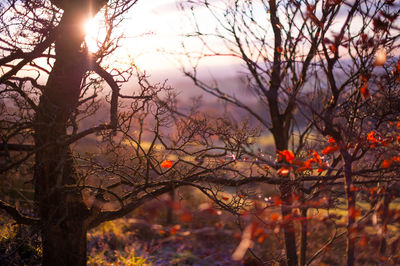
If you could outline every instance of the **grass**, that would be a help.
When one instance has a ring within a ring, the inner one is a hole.
[[[166,224],[166,210],[168,205],[165,197],[146,204],[128,217],[110,222],[104,223],[88,233],[88,265],[243,265],[250,262],[252,258],[248,252],[243,261],[236,262],[231,259],[232,254],[240,242],[241,232],[237,226],[235,217],[224,212],[211,212],[206,208],[198,208],[205,202],[205,198],[199,193],[189,190],[176,192],[181,197],[189,200],[181,202],[174,210],[174,220],[172,224]],[[0,265],[39,265],[41,253],[39,238],[28,228],[15,225],[4,215],[0,215],[0,254]],[[357,263],[364,265],[377,265],[381,264],[394,265],[398,258],[395,253],[390,254],[391,249],[395,250],[395,241],[399,234],[399,224],[394,222],[388,226],[387,238],[388,242],[387,255],[384,260],[379,254],[380,236],[376,227],[369,218],[358,226],[354,236],[356,240]],[[336,228],[339,233],[345,232],[347,212],[343,198],[336,207],[328,210],[320,208],[309,208],[309,229],[307,253],[309,257],[323,246],[332,236]],[[276,206],[265,211],[264,226],[267,230],[265,240],[258,242],[258,238],[254,239],[253,251],[264,260],[269,260],[271,264],[284,258],[283,229],[281,225],[284,221],[280,215],[280,208]],[[324,249],[320,257],[314,261],[312,265],[340,265],[344,263],[345,255],[345,235]],[[358,201],[357,206],[363,215],[369,210],[370,204],[366,201]],[[251,215],[242,217],[242,228],[253,221]],[[400,210],[400,200],[396,199],[390,205],[391,210]],[[296,231],[300,233],[300,221],[295,221]],[[330,215],[334,215],[334,219],[326,219]],[[272,220],[273,213],[277,216]],[[191,215],[186,215],[189,210]]]

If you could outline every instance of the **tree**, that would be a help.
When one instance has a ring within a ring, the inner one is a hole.
[[[9,1],[3,5],[2,24],[2,56],[1,63],[3,74],[1,78],[3,106],[5,111],[2,116],[2,127],[3,149],[19,153],[24,150],[25,156],[17,155],[1,170],[3,172],[16,166],[34,156],[33,178],[35,193],[35,202],[39,208],[38,216],[40,220],[43,246],[43,265],[84,265],[86,260],[86,232],[89,227],[88,220],[93,219],[94,213],[89,211],[83,201],[80,189],[76,186],[80,183],[70,145],[85,136],[106,130],[114,130],[117,126],[117,111],[120,86],[113,76],[99,64],[115,47],[112,43],[110,30],[101,50],[96,54],[90,54],[84,44],[85,35],[82,24],[106,6],[110,8],[108,23],[112,23],[137,2],[135,1],[98,1]],[[89,72],[95,72],[106,81],[112,90],[110,114],[110,122],[77,132],[76,120],[79,116],[79,107],[96,97],[96,92],[88,91]],[[31,219],[22,215],[3,202],[2,207],[12,213],[18,222],[27,223],[38,223],[38,219]],[[144,95],[133,98],[145,100],[152,95]],[[16,109],[16,116],[10,119],[11,111]],[[36,71],[33,76],[23,71]],[[47,81],[42,85],[42,75]],[[12,140],[21,143],[13,145]]]
[[[398,45],[399,30],[394,23],[398,16],[399,10],[390,2],[367,3],[359,2],[359,17],[363,25],[354,36],[343,37],[346,35],[340,33],[332,44],[336,50],[329,56],[327,45],[323,45],[324,56],[323,63],[327,73],[331,72],[337,75],[326,74],[332,99],[325,102],[325,110],[317,111],[318,115],[316,127],[322,134],[332,136],[338,148],[342,162],[341,168],[345,176],[344,181],[348,212],[347,229],[347,265],[353,265],[355,260],[355,238],[354,234],[357,194],[354,183],[357,179],[359,184],[371,182],[377,175],[364,176],[354,173],[361,168],[370,172],[377,171],[381,180],[376,184],[380,186],[387,182],[388,187],[399,181],[379,170],[390,167],[381,160],[394,152],[391,146],[397,135],[396,129],[391,126],[398,119],[399,111],[398,104],[399,99],[398,68],[398,59],[385,48],[397,49]],[[339,49],[343,49],[343,54],[347,54],[351,59],[351,63],[347,66],[338,66],[334,67],[339,59]],[[341,73],[350,73],[342,80],[336,77]],[[393,131],[389,133],[384,127],[388,126]],[[374,137],[377,131],[383,138]],[[381,145],[387,148],[373,149]],[[336,72],[332,72],[335,67]]]
[[[43,265],[86,265],[86,232],[100,223],[124,216],[144,203],[177,187],[194,184],[199,180],[207,180],[211,171],[215,173],[223,166],[204,159],[213,155],[207,147],[191,145],[194,137],[200,138],[196,125],[189,119],[178,119],[170,113],[174,108],[174,96],[165,84],[151,85],[143,74],[136,75],[139,85],[137,91],[125,96],[120,91],[121,85],[134,76],[135,68],[129,65],[126,69],[112,68],[112,56],[119,44],[119,38],[112,29],[121,22],[125,13],[136,4],[137,0],[38,1],[34,0],[24,1],[11,0],[1,3],[1,66],[2,74],[0,78],[1,114],[1,175],[9,181],[17,180],[20,186],[32,187],[34,191],[33,204],[21,203],[16,196],[0,201],[0,205],[17,223],[32,225],[40,230],[43,250]],[[97,14],[101,14],[105,21],[105,32],[96,53],[90,52],[85,41],[83,23]],[[179,158],[174,162],[167,158],[169,152],[203,159],[204,163],[196,163]],[[174,125],[180,131],[177,136],[168,133]],[[104,112],[104,104],[109,104],[109,112]],[[161,91],[166,95],[163,99],[157,96]]]
[[[383,121],[374,114],[361,110],[366,107],[361,97],[368,97],[368,82],[375,67],[380,65],[377,53],[385,53],[398,47],[398,29],[395,24],[399,10],[393,1],[223,1],[215,2],[198,0],[185,2],[182,6],[191,10],[194,32],[188,34],[188,38],[199,40],[202,50],[188,53],[193,69],[183,68],[184,73],[201,89],[245,113],[266,132],[270,132],[274,138],[275,152],[278,156],[277,163],[271,163],[281,181],[280,189],[282,201],[282,217],[293,217],[293,201],[292,192],[307,194],[312,193],[309,198],[321,196],[321,183],[325,185],[329,176],[334,180],[342,178],[344,174],[348,213],[347,236],[347,264],[354,265],[354,238],[350,236],[354,223],[355,195],[351,185],[355,175],[351,163],[364,157],[354,136],[367,135],[366,128],[358,115],[359,111],[373,121]],[[205,57],[234,57],[245,67],[243,90],[248,91],[245,99],[226,89],[222,89],[215,82],[211,84],[199,78],[199,66]],[[289,219],[284,229],[287,260],[288,265],[298,265],[294,222]],[[322,147],[309,136],[317,135],[318,131],[324,136],[330,135],[338,144],[332,144],[321,152],[325,155],[340,151],[340,155],[321,161],[320,156]],[[307,222],[303,222],[301,232],[300,265],[306,265],[307,235]],[[203,16],[206,9],[216,26],[210,31],[210,23],[204,24],[196,15]],[[320,171],[319,175],[304,176],[303,172],[312,170],[317,162]],[[245,153],[260,160],[266,160],[248,147],[243,147]],[[307,158],[307,149],[317,149],[307,162],[298,162],[295,158]],[[390,91],[398,91],[398,83],[379,84]],[[338,109],[344,119],[354,119],[352,123],[339,122]],[[392,66],[396,61],[395,57],[386,69],[388,73],[397,70]],[[373,172],[377,169],[372,166],[365,171]],[[307,208],[303,208],[303,216],[307,217]],[[310,190],[309,182],[300,181],[315,181]],[[394,77],[385,79],[394,82]],[[393,108],[389,112],[398,114]],[[367,164],[369,160],[362,160],[363,164]],[[352,144],[358,147],[353,151]]]

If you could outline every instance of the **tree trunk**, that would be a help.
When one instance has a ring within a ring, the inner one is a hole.
[[[167,194],[169,194],[170,200],[170,204],[167,205],[166,212],[166,224],[171,225],[174,223],[174,215],[175,197],[175,190],[173,189]]]
[[[35,200],[38,205],[40,218],[42,222],[43,265],[72,265],[77,266],[86,264],[86,234],[85,219],[90,215],[78,187],[78,178],[75,171],[72,154],[66,142],[68,122],[78,104],[83,78],[87,70],[86,53],[82,50],[81,45],[84,39],[83,23],[88,17],[87,10],[83,5],[74,7],[70,6],[64,12],[59,26],[55,43],[55,62],[45,87],[41,95],[34,126],[35,130],[34,141],[38,149],[35,155]]]
[[[279,19],[277,1],[275,0],[269,0],[269,7],[270,21],[274,35],[274,50],[273,65],[270,78],[270,86],[267,97],[272,127],[271,129],[275,142],[275,146],[278,151],[282,151],[288,149],[289,134],[290,124],[293,118],[291,110],[294,105],[288,105],[283,115],[280,111],[280,105],[278,97],[280,88],[282,82],[281,65],[281,53],[277,50],[282,48],[281,26]],[[296,242],[296,238],[294,224],[291,218],[292,210],[292,201],[291,197],[293,188],[290,182],[284,182],[280,187],[281,198],[283,203],[281,210],[282,216],[290,219],[285,219],[284,233],[287,258],[287,263],[289,266],[298,265]]]
[[[281,210],[282,216],[285,221],[284,226],[284,235],[286,251],[287,259],[287,266],[294,266],[298,265],[298,261],[296,241],[296,235],[295,230],[294,223],[292,219],[292,197],[293,187],[290,181],[286,176],[282,178],[286,178],[287,182],[283,182],[283,184],[279,187],[281,195],[282,205]],[[276,149],[279,151],[286,150],[288,146],[288,127],[280,130],[274,130],[273,133]]]
[[[75,173],[70,171],[73,169],[72,158],[69,154],[62,159],[68,159],[64,162],[58,162],[63,167],[44,167],[36,170],[37,178],[36,183],[36,198],[39,205],[39,209],[43,227],[42,228],[43,265],[78,265],[86,265],[86,228],[84,222],[89,213],[80,193],[76,188],[63,188],[62,186],[72,185],[70,181],[76,181]],[[42,161],[52,161],[49,157],[55,157],[56,161],[61,159],[57,156],[53,156],[51,152],[46,156],[38,156]],[[61,186],[56,181],[58,175],[61,175]],[[47,151],[54,152],[54,149],[46,149]],[[61,174],[57,168],[63,169]],[[41,194],[37,193],[39,190]]]
[[[391,201],[391,195],[384,186],[383,191],[384,195],[383,197],[382,204],[379,211],[381,218],[381,230],[380,251],[380,256],[385,256],[386,254],[387,242],[386,243],[387,227],[389,215],[389,205]]]
[[[354,266],[355,254],[355,245],[354,228],[356,209],[356,200],[352,182],[352,163],[347,152],[343,152],[342,155],[344,159],[345,184],[345,190],[347,206],[348,215],[347,216],[347,233],[346,244],[347,266]]]
[[[42,262],[44,266],[50,266],[54,265],[61,266],[70,266],[68,265],[81,266],[86,265],[87,251],[86,230],[81,219],[72,220],[74,219],[69,218],[59,224],[52,224],[42,229],[43,252],[43,260]]]
[[[282,205],[281,210],[282,216],[285,222],[284,225],[284,236],[286,249],[287,261],[288,266],[298,265],[295,229],[294,224],[292,218],[292,208],[291,191],[292,187],[291,184],[284,184],[280,186]]]
[[[308,225],[307,214],[308,208],[306,207],[302,207],[301,210],[301,219],[302,217],[301,224],[301,229],[300,255],[300,265],[302,266],[306,265],[306,261],[307,243]]]

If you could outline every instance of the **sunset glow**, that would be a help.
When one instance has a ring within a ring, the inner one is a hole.
[[[86,37],[85,36],[85,41],[89,51],[94,53],[98,51],[99,47],[99,43],[98,43],[101,36],[99,35],[104,35],[105,33],[104,25],[101,24],[103,24],[98,15],[95,17],[90,19],[86,21],[87,22],[83,25]]]

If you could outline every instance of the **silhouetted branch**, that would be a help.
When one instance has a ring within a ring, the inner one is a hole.
[[[36,218],[30,217],[23,215],[14,207],[7,203],[0,200],[0,208],[4,210],[19,224],[23,224],[30,225],[37,224],[40,220]]]
[[[7,152],[10,151],[33,151],[35,147],[34,145],[20,144],[14,144],[4,143],[0,143],[0,150]]]

